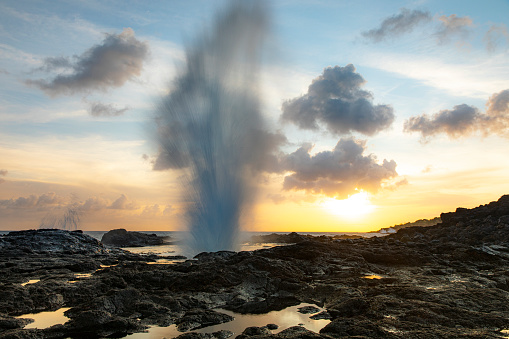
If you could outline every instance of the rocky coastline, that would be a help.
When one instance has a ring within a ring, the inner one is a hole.
[[[101,243],[109,247],[134,247],[155,246],[167,244],[176,243],[169,237],[161,237],[154,234],[147,234],[140,232],[128,231],[124,229],[115,229],[109,231],[103,235],[101,239]]]
[[[384,237],[342,239],[288,235],[292,244],[249,252],[229,252],[201,253],[192,259],[169,265],[149,265],[156,257],[136,255],[116,248],[108,248],[98,241],[79,232],[48,230],[12,232],[0,239],[0,338],[43,338],[120,337],[145,330],[150,326],[166,326],[175,324],[182,333],[179,338],[338,338],[503,338],[509,328],[509,194],[495,202],[472,209],[462,209],[441,215],[442,223],[426,227],[409,227]],[[303,302],[323,307],[325,311],[312,316],[331,321],[317,333],[298,326],[273,333],[278,324],[246,328],[241,334],[222,331],[204,334],[187,331],[232,320],[229,316],[216,310],[220,308],[241,313],[265,313]],[[68,323],[44,329],[23,329],[27,321],[16,317],[23,314],[54,310],[67,306]],[[85,279],[76,278],[78,274],[92,273]],[[33,284],[21,285],[31,280],[39,280]]]

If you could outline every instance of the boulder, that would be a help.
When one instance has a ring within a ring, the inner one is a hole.
[[[234,320],[234,317],[229,315],[211,310],[193,309],[186,312],[183,317],[176,322],[178,331],[184,332],[209,326],[223,323],[228,322]]]
[[[6,255],[23,256],[29,254],[43,254],[52,253],[93,255],[94,254],[105,254],[107,251],[101,243],[97,239],[85,234],[81,230],[75,231],[71,231],[56,229],[40,229],[36,230],[11,231],[7,235],[0,237],[0,251],[5,257]]]
[[[165,243],[165,238],[157,236],[156,234],[147,234],[145,233],[128,231],[124,229],[115,229],[109,231],[103,235],[101,241],[104,245],[118,247],[141,247],[148,246],[161,245]]]

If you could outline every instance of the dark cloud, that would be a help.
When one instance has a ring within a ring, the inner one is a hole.
[[[432,18],[431,14],[427,11],[413,10],[409,10],[405,8],[402,8],[399,13],[384,19],[378,28],[367,31],[361,33],[363,37],[372,42],[376,43],[397,36],[412,32],[414,28],[422,23],[430,22]]]
[[[359,132],[370,136],[389,127],[394,119],[393,107],[386,105],[373,105],[373,94],[360,88],[367,82],[355,69],[354,65],[350,64],[344,67],[337,66],[325,68],[323,74],[313,80],[306,94],[283,103],[281,121],[295,123],[300,129],[318,130],[321,123],[330,132],[337,135]]]
[[[0,169],[0,176],[6,176],[8,173],[8,171],[4,169]]]
[[[43,65],[40,67],[34,70],[34,72],[41,71],[47,72],[51,72],[57,70],[71,70],[73,69],[73,65],[69,58],[65,57],[48,57],[43,60]]]
[[[89,113],[93,116],[97,117],[104,116],[108,117],[117,116],[124,114],[129,108],[127,107],[121,108],[117,108],[111,104],[105,104],[98,102],[93,102],[89,104]]]
[[[498,134],[504,136],[509,136],[509,89],[494,94],[488,99],[486,113],[483,117],[483,122],[482,126],[486,133],[493,133]]]
[[[474,131],[476,123],[479,121],[480,113],[477,108],[464,104],[454,106],[453,110],[443,110],[430,117],[426,114],[408,119],[404,124],[404,130],[407,132],[420,132],[424,138],[426,138],[437,134],[444,133],[452,137],[458,137],[470,134]]]
[[[440,22],[440,26],[435,35],[440,43],[446,42],[453,37],[458,37],[462,39],[466,38],[470,33],[469,29],[473,24],[472,18],[466,17],[459,17],[454,14],[448,16],[443,15],[438,18]]]
[[[509,136],[509,90],[504,90],[491,96],[486,104],[487,108],[485,113],[480,112],[476,107],[463,104],[455,106],[452,110],[443,110],[430,117],[426,113],[420,116],[412,117],[404,122],[404,132],[420,132],[425,142],[430,137],[439,134],[444,134],[454,138],[463,137],[478,132],[484,135],[495,134],[505,136]]]
[[[436,23],[436,27],[430,27],[430,30],[439,43],[444,43],[454,38],[462,40],[466,39],[470,33],[470,29],[473,25],[473,20],[469,17],[460,17],[454,14],[448,16],[444,15],[433,17],[428,11],[414,10],[410,10],[403,8],[399,13],[386,18],[382,22],[379,27],[361,33],[363,38],[370,42],[377,43],[390,39],[398,37],[407,33],[411,33],[416,27],[422,24]],[[492,39],[488,41],[493,41],[492,35],[502,31],[494,29],[487,39]]]
[[[492,25],[489,30],[485,34],[483,40],[485,44],[488,51],[493,52],[498,48],[502,46],[507,48],[509,44],[509,31],[505,25],[501,24],[502,25]]]
[[[349,139],[340,139],[333,151],[325,151],[310,155],[312,145],[308,144],[303,146],[296,151],[285,156],[281,161],[284,170],[291,173],[285,177],[283,186],[284,190],[303,190],[309,193],[318,194],[324,194],[331,197],[345,198],[359,190],[375,193],[380,189],[383,181],[397,176],[395,160],[388,161],[384,159],[382,164],[378,163],[375,155],[363,155],[366,147],[364,141]]]
[[[127,81],[141,74],[143,63],[148,54],[148,43],[137,40],[132,29],[126,28],[121,34],[107,34],[102,44],[94,46],[81,55],[76,57],[72,64],[67,58],[50,58],[45,60],[44,70],[52,70],[63,67],[68,68],[70,72],[58,75],[52,79],[26,80],[27,84],[37,87],[51,96],[55,96],[63,94],[73,94],[79,92],[89,92],[95,90],[106,90],[112,87],[120,87]]]

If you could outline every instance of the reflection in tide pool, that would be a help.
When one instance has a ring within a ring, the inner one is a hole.
[[[40,279],[35,279],[31,280],[27,281],[29,282],[21,283],[21,286],[25,286],[29,284],[34,284],[40,281]]]
[[[205,333],[210,333],[222,330],[228,330],[234,333],[233,338],[241,333],[248,327],[254,326],[261,327],[270,324],[277,324],[279,328],[271,332],[277,333],[290,327],[300,325],[311,331],[317,332],[329,323],[329,320],[313,320],[309,318],[314,314],[302,314],[298,312],[298,308],[305,306],[317,306],[311,304],[303,303],[299,305],[290,307],[280,311],[274,311],[264,314],[242,314],[222,309],[216,309],[216,311],[230,315],[235,318],[233,321],[192,331],[190,332]],[[170,338],[174,338],[184,333],[178,331],[175,325],[165,327],[160,327],[156,326],[149,328],[148,333],[136,333],[129,335],[128,339],[141,339]],[[320,307],[319,313],[323,311]]]
[[[363,278],[368,279],[382,279],[383,277],[379,275],[371,274],[372,275],[367,275],[363,276]]]
[[[125,247],[121,249],[126,250],[132,253],[148,255],[151,254],[163,257],[168,256],[180,256],[185,255],[183,249],[178,245],[159,245],[155,246],[135,247]],[[277,246],[284,246],[290,244],[274,243],[257,243],[255,244],[245,243],[240,246],[240,251],[252,251],[256,250],[269,248]],[[178,262],[179,260],[175,261]]]
[[[55,311],[44,312],[29,314],[24,314],[15,318],[33,319],[35,321],[23,327],[26,329],[34,329],[32,328],[42,329],[50,327],[59,324],[63,324],[69,320],[63,313],[71,308],[61,308]]]

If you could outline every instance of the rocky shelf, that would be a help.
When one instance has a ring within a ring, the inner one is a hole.
[[[304,302],[326,308],[321,317],[331,319],[330,323],[316,333],[297,326],[273,334],[271,327],[249,327],[242,333],[233,334],[243,338],[502,338],[504,330],[509,329],[509,196],[503,196],[498,201],[472,209],[461,209],[441,216],[442,223],[435,226],[406,228],[385,237],[341,239],[307,237],[294,244],[249,252],[230,252],[202,253],[192,260],[170,265],[148,265],[145,258],[118,250],[112,251],[95,244],[88,253],[78,248],[67,253],[15,242],[12,234],[0,238],[0,313],[0,338],[119,337],[144,330],[153,325],[166,326],[174,324],[183,331],[228,321],[228,317],[214,309],[221,308],[242,313],[264,313]],[[71,308],[65,313],[70,319],[67,323],[44,329],[23,329],[25,322],[14,316],[46,310],[54,310],[63,306]],[[217,331],[213,333],[183,333],[179,338],[226,338],[233,335],[230,331]],[[94,272],[91,277],[72,284],[67,283],[73,274]],[[39,279],[37,283],[21,286],[30,279]]]
[[[104,245],[112,247],[134,247],[155,246],[159,245],[168,244],[171,242],[169,237],[161,237],[154,234],[148,234],[140,232],[128,231],[124,229],[115,229],[109,231],[103,235],[101,241]]]

